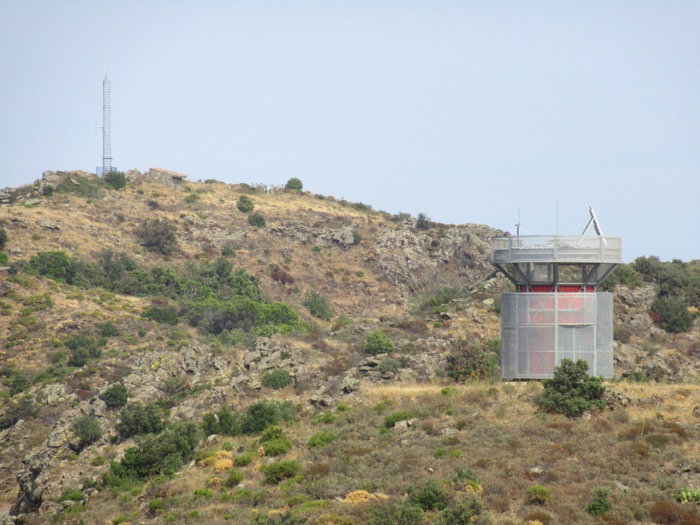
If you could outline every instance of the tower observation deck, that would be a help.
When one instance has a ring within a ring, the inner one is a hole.
[[[584,360],[589,363],[589,374],[609,378],[613,375],[612,334],[613,297],[611,293],[599,291],[599,287],[621,261],[621,238],[603,236],[593,210],[590,209],[591,218],[582,235],[522,236],[499,236],[492,239],[492,262],[515,286],[515,292],[502,294],[501,307],[502,326],[501,337],[501,370],[503,379],[549,378],[562,359]],[[591,223],[596,227],[597,236],[586,235]]]

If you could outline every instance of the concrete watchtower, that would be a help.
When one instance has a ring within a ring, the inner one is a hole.
[[[501,304],[502,329],[501,340],[501,369],[503,379],[549,378],[562,359],[584,360],[589,363],[589,374],[611,378],[613,374],[613,294],[599,291],[599,286],[621,261],[621,239],[617,237],[604,237],[595,214],[591,207],[589,221],[581,236],[499,236],[492,239],[492,262],[515,286],[516,292],[503,294]],[[597,235],[586,235],[592,224]]]

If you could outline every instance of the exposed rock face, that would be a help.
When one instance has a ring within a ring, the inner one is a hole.
[[[418,290],[432,280],[443,265],[456,265],[459,273],[466,278],[479,281],[494,271],[490,262],[490,237],[498,232],[489,228],[477,226],[461,226],[450,227],[440,232],[420,233],[405,225],[397,229],[387,229],[377,238],[376,255],[376,264],[389,282],[412,291]]]

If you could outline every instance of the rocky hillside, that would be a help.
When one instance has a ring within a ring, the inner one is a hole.
[[[537,414],[533,400],[542,387],[537,383],[500,384],[494,359],[499,337],[498,295],[511,286],[490,266],[490,237],[500,233],[484,225],[441,225],[372,210],[371,206],[300,191],[271,191],[210,180],[172,186],[168,180],[153,181],[133,171],[125,188],[116,189],[85,172],[47,172],[39,182],[0,194],[0,222],[7,233],[8,262],[0,281],[0,365],[2,369],[0,512],[7,523],[395,523],[400,512],[410,513],[421,490],[445,494],[444,505],[426,506],[413,523],[463,523],[439,507],[459,510],[463,497],[472,497],[470,516],[499,523],[586,523],[596,519],[584,509],[599,485],[612,494],[617,522],[662,523],[662,514],[675,512],[694,524],[694,508],[682,506],[674,495],[683,487],[700,487],[695,446],[699,340],[697,329],[674,335],[659,328],[648,311],[657,293],[655,282],[616,289],[616,376],[621,381],[609,387],[609,410],[575,421]],[[180,457],[181,464],[131,477],[117,475],[133,458],[133,451],[158,446],[148,437],[195,431],[208,435]],[[270,441],[253,429],[261,411],[280,415]],[[471,382],[455,383],[464,356],[476,359]],[[527,491],[536,484],[553,493],[540,502]],[[117,386],[129,395],[126,407],[116,401]],[[620,456],[610,463],[604,450]]]

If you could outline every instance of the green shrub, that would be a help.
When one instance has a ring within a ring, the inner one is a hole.
[[[135,233],[142,246],[151,251],[167,256],[172,254],[179,249],[176,233],[177,229],[173,223],[166,219],[145,219],[135,231]]]
[[[66,253],[62,251],[53,251],[49,252],[41,252],[31,257],[28,267],[28,271],[33,274],[47,277],[57,281],[65,281],[65,280],[70,263],[70,259]]]
[[[276,400],[261,400],[250,405],[247,409],[243,418],[242,425],[242,432],[245,434],[258,434],[268,427],[283,422],[296,420],[296,410],[290,401],[281,402]]]
[[[193,460],[195,450],[202,437],[199,427],[191,422],[175,422],[159,434],[146,436],[140,440],[138,446],[127,448],[121,461],[112,463],[109,472],[105,477],[106,485],[117,488],[129,479],[143,479],[159,474],[172,475],[188,461]]]
[[[59,502],[69,501],[73,501],[77,502],[82,501],[83,495],[81,490],[77,489],[69,488],[64,489],[59,498]]]
[[[68,362],[68,366],[80,367],[85,366],[91,359],[99,359],[102,354],[101,347],[106,344],[106,340],[92,335],[69,335],[66,341],[66,345],[70,350],[70,356]]]
[[[228,476],[225,482],[225,485],[230,488],[234,487],[240,484],[245,478],[244,474],[240,470],[231,468],[228,473]]]
[[[177,309],[173,307],[150,305],[144,309],[142,317],[149,319],[161,324],[177,325],[180,321]]]
[[[6,230],[3,225],[0,225],[0,249],[4,249],[5,246],[8,240],[8,234]]]
[[[593,516],[598,516],[612,510],[613,506],[612,502],[609,500],[608,493],[604,488],[597,488],[594,492],[595,496],[593,500],[589,502],[585,509],[587,513]]]
[[[394,427],[397,422],[411,419],[414,416],[410,413],[405,411],[399,411],[385,417],[384,424],[384,428],[390,429]]]
[[[285,186],[285,189],[290,190],[301,191],[303,188],[303,184],[301,180],[299,178],[293,177],[288,180]]]
[[[255,207],[254,201],[246,195],[243,195],[239,197],[236,205],[237,209],[243,213],[249,213],[253,211]]]
[[[119,329],[111,322],[109,321],[102,324],[98,325],[98,329],[101,337],[114,337],[119,336]]]
[[[200,199],[200,195],[198,194],[192,193],[185,196],[184,201],[185,203],[192,204],[199,201]]]
[[[46,185],[42,190],[42,195],[49,197],[53,195],[54,191],[54,187],[51,185]]]
[[[266,226],[266,222],[265,217],[261,214],[256,212],[248,215],[248,223],[252,226],[257,228],[261,228]]]
[[[118,190],[126,187],[127,183],[127,179],[125,173],[118,171],[111,171],[104,175],[103,179],[106,184],[111,187]]]
[[[541,485],[531,485],[526,490],[527,499],[529,503],[537,505],[543,505],[548,502],[551,498],[551,490],[548,488]]]
[[[286,370],[282,369],[278,369],[265,374],[262,376],[261,381],[262,385],[269,388],[276,389],[280,389],[292,383],[292,377],[290,373]]]
[[[689,312],[687,303],[683,300],[674,296],[667,296],[658,298],[652,303],[651,308],[661,319],[661,326],[665,331],[673,333],[679,333],[688,331],[692,327],[693,321],[693,315]]]
[[[153,402],[145,405],[139,402],[134,402],[124,407],[119,414],[120,419],[115,426],[122,439],[137,435],[161,432],[165,427],[164,420],[167,414],[166,410],[157,402]]]
[[[4,413],[0,418],[0,431],[14,426],[20,419],[29,419],[33,418],[38,414],[38,410],[32,398],[28,396],[24,396],[15,401],[5,408]]]
[[[18,371],[9,377],[6,383],[9,387],[10,391],[10,396],[13,397],[29,389],[32,385],[32,381],[22,372]]]
[[[413,486],[408,488],[409,501],[418,506],[425,511],[432,510],[443,510],[449,505],[451,497],[448,491],[443,487],[433,480],[429,480],[417,487]]]
[[[431,226],[431,220],[426,214],[422,212],[418,214],[415,225],[415,228],[419,230],[428,230]]]
[[[339,436],[338,432],[330,431],[321,431],[311,436],[307,443],[308,448],[313,448],[322,447],[327,445],[336,440]]]
[[[116,383],[105,390],[100,396],[100,397],[110,409],[121,408],[126,405],[128,397],[128,391],[126,387],[120,383]]]
[[[235,456],[233,461],[235,466],[239,467],[243,467],[248,465],[252,463],[253,457],[252,452],[246,452]]]
[[[73,422],[72,429],[75,434],[79,439],[79,448],[81,449],[99,440],[103,435],[103,429],[98,419],[93,416],[81,416]]]
[[[374,355],[389,353],[394,350],[394,343],[386,334],[378,330],[376,330],[369,333],[366,338],[364,346],[364,352]]]
[[[313,316],[329,322],[333,315],[333,311],[325,297],[315,292],[311,292],[304,298],[303,304]]]
[[[222,407],[216,414],[212,413],[205,413],[202,426],[206,435],[211,435],[216,434],[233,436],[242,434],[242,419],[239,413],[233,412],[227,407]]]
[[[398,503],[392,501],[388,501],[372,508],[372,517],[370,518],[369,525],[418,525],[422,521],[424,514],[423,509],[419,506],[410,502]]]
[[[583,360],[573,361],[569,359],[563,359],[560,365],[556,367],[552,378],[543,380],[544,392],[535,400],[539,407],[546,412],[563,414],[568,417],[578,417],[585,411],[593,407],[601,409],[605,408],[605,402],[601,399],[605,391],[602,378],[598,377],[592,377],[587,374],[588,368],[587,362]]]
[[[262,465],[260,468],[263,474],[265,482],[269,484],[277,484],[283,480],[296,476],[301,472],[301,466],[299,462],[295,460],[288,460],[266,465]]]
[[[691,487],[683,487],[675,494],[675,498],[677,502],[687,504],[693,504],[700,505],[700,489],[696,489]]]
[[[9,257],[7,253],[3,251],[0,251],[0,263],[1,265],[5,265],[8,263],[9,259]]]
[[[483,503],[478,497],[471,495],[462,498],[452,506],[443,510],[440,514],[435,522],[438,525],[486,525],[491,523],[490,517],[486,511]]]
[[[102,179],[94,176],[86,176],[73,175],[69,176],[66,176],[54,190],[61,193],[68,193],[76,195],[83,198],[88,199],[99,197],[103,193],[104,185]]]
[[[292,447],[292,443],[287,437],[276,438],[261,442],[261,446],[264,448],[265,456],[272,457],[279,456],[285,454],[290,451]]]
[[[451,355],[448,357],[446,370],[448,375],[456,381],[461,382],[477,379],[478,380],[488,379],[496,376],[498,369],[498,357],[497,353],[490,351],[479,346],[475,346],[467,341],[460,341]]]

